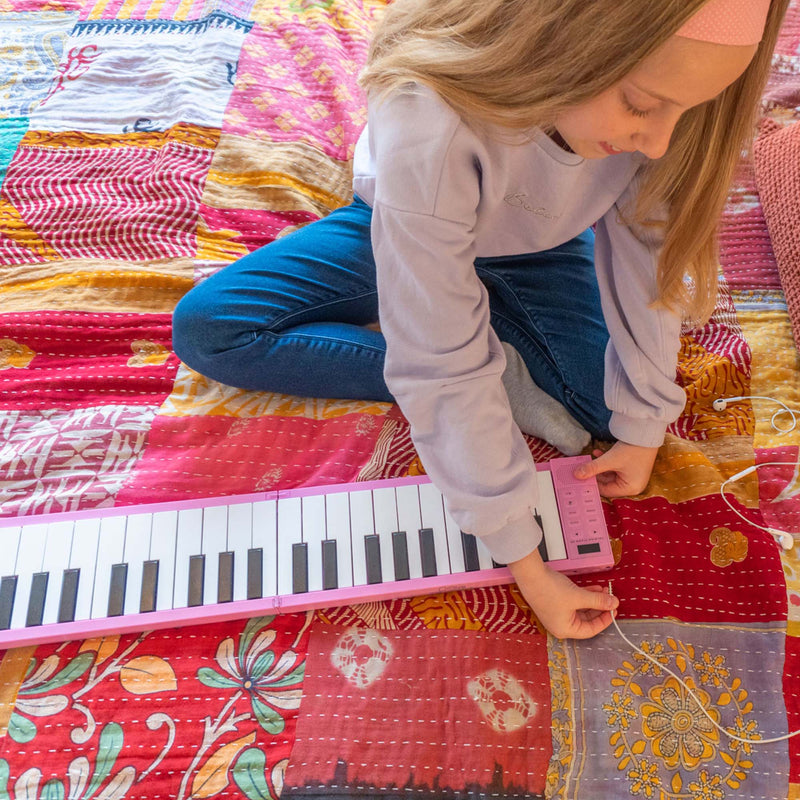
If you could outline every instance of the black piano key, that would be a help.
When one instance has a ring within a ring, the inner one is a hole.
[[[65,569],[63,574],[58,616],[58,623],[74,621],[75,615],[80,569]]]
[[[259,599],[262,597],[263,575],[263,548],[252,548],[248,550],[247,575],[247,599]]]
[[[293,593],[297,594],[308,592],[308,548],[306,543],[301,543],[292,544],[292,579]]]
[[[203,605],[204,588],[204,579],[205,555],[195,555],[190,557],[189,570],[189,579],[187,605],[190,607],[195,607]]]
[[[480,566],[477,548],[477,542],[475,538],[472,534],[468,534],[461,531],[462,545],[465,567],[465,571],[476,571],[480,570]]]
[[[18,578],[15,574],[11,576],[4,576],[0,581],[0,630],[8,630],[10,627]]]
[[[543,531],[543,535],[538,547],[538,550],[543,562],[549,561],[549,557],[547,549],[546,539],[544,535],[544,524],[541,516],[536,512],[534,512],[534,517],[537,523]]]
[[[158,560],[148,560],[143,563],[142,582],[140,596],[140,612],[144,613],[156,610],[157,594],[157,588],[159,564]]]
[[[26,627],[41,625],[43,620],[43,614],[49,577],[49,573],[45,572],[35,573],[32,577],[31,589],[26,620]]]
[[[393,558],[396,580],[408,580],[410,577],[409,560],[408,556],[407,537],[405,531],[396,531],[392,533],[392,540]]]
[[[108,603],[107,614],[109,617],[122,615],[124,610],[127,576],[127,571],[128,567],[127,563],[112,564]]]
[[[380,552],[380,541],[377,534],[371,534],[364,537],[365,549],[365,560],[367,580],[368,585],[377,584],[382,582],[382,574]]]
[[[219,603],[232,602],[233,598],[233,586],[234,554],[231,550],[219,553],[218,570],[218,595],[217,600]]]
[[[322,547],[323,588],[326,590],[338,588],[338,569],[337,546],[335,540],[322,540]]]
[[[420,551],[421,555],[422,571],[423,577],[430,577],[438,574],[436,560],[434,533],[431,528],[424,528],[419,530]]]

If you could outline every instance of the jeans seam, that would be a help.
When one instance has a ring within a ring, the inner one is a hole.
[[[294,318],[312,311],[317,311],[334,306],[341,303],[349,302],[373,295],[377,295],[377,290],[373,289],[361,293],[346,297],[340,297],[313,305],[306,306],[300,309],[289,312],[272,320],[271,324],[263,330],[273,333],[281,333],[273,329],[278,325],[283,325]],[[259,335],[254,332],[254,336]]]
[[[334,343],[359,349],[360,350],[368,350],[374,353],[381,354],[385,352],[383,349],[374,347],[368,344],[356,344],[350,341],[340,338],[316,334],[312,336],[294,332],[288,332],[284,333],[266,330],[263,333],[256,335],[256,339],[265,335],[275,338],[279,338],[283,341],[299,340],[322,341]]]
[[[520,331],[522,335],[521,337],[528,341],[541,355],[556,375],[558,380],[563,386],[567,387],[565,376],[550,352],[545,352],[540,346],[537,340],[529,334],[527,330],[515,320],[499,312],[494,312],[493,316],[503,321],[508,325]]]
[[[564,374],[559,365],[558,361],[549,344],[546,352],[541,348],[533,337],[531,337],[526,328],[515,321],[499,312],[495,312],[496,316],[503,319],[508,323],[517,328],[525,334],[525,338],[533,341],[533,342],[551,365],[563,384],[567,386]],[[521,301],[511,286],[505,278],[497,273],[485,268],[480,270],[505,287],[510,293],[521,312],[521,316],[524,316],[530,324],[530,328],[540,331],[540,328],[528,310]],[[540,332],[540,337],[543,341],[547,338]]]

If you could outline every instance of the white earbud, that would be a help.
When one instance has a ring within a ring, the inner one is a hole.
[[[792,535],[785,531],[781,531],[770,529],[770,531],[777,540],[784,551],[788,551],[794,548],[794,539]]]
[[[783,402],[774,398],[763,396],[735,396],[724,398],[717,398],[712,403],[712,408],[718,412],[722,412],[726,410],[728,404],[744,400],[759,400],[772,402],[778,405],[779,409],[773,413],[770,422],[772,427],[777,433],[782,434],[790,433],[796,428],[800,415],[800,411],[791,409]],[[791,421],[789,425],[778,425],[777,419],[785,414],[788,415]]]
[[[787,466],[787,462],[765,462],[752,465],[740,471],[724,480],[720,487],[720,494],[722,499],[732,512],[751,526],[769,533],[785,552],[793,549],[795,543],[793,534],[787,531],[782,530],[762,525],[747,519],[739,510],[734,507],[725,494],[725,489],[728,484],[738,481],[750,474],[756,472],[758,468],[769,466]]]
[[[723,398],[719,398],[714,400],[712,404],[713,409],[720,412],[726,410],[728,402],[735,402],[747,399],[747,397],[743,396],[734,396],[736,397]]]

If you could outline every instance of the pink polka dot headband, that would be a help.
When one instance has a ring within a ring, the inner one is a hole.
[[[771,0],[710,0],[678,30],[677,35],[687,38],[729,45],[750,45],[759,43],[762,37]]]

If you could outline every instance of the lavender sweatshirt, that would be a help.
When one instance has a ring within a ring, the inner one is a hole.
[[[381,327],[387,342],[385,380],[410,424],[412,437],[428,474],[444,496],[448,509],[462,530],[479,535],[497,562],[506,563],[530,554],[543,535],[531,512],[538,500],[534,463],[521,433],[513,421],[501,377],[506,363],[500,342],[491,327],[488,294],[474,270],[474,258],[535,252],[553,248],[571,239],[596,222],[595,259],[603,312],[611,336],[605,359],[605,400],[612,413],[610,429],[619,440],[642,446],[660,446],[667,425],[679,416],[686,398],[675,379],[681,320],[672,311],[649,307],[656,296],[657,243],[647,242],[619,219],[618,208],[634,197],[637,171],[646,158],[635,152],[590,161],[562,149],[541,131],[525,144],[510,143],[468,125],[431,90],[414,84],[379,103],[370,103],[368,123],[355,148],[354,191],[373,208],[371,236],[376,260]]]

